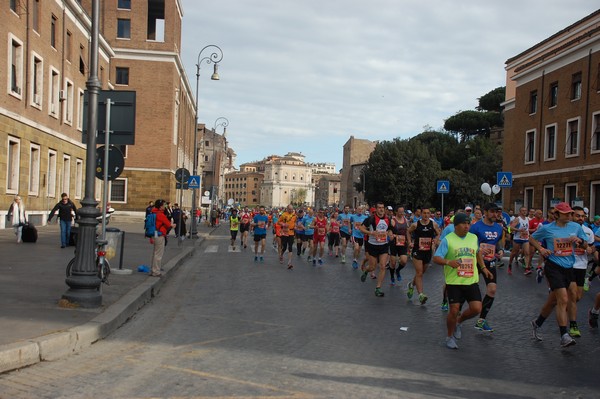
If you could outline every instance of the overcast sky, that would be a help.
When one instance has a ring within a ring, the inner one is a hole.
[[[374,140],[388,140],[396,137],[407,138],[422,132],[425,125],[441,129],[445,119],[459,111],[474,109],[480,96],[497,87],[505,85],[505,61],[596,10],[599,2],[592,0],[511,0],[497,1],[475,0],[369,0],[216,0],[212,1],[182,0],[184,14],[183,23],[182,56],[191,85],[195,88],[197,55],[205,45],[218,45],[225,53],[219,65],[220,81],[211,81],[212,65],[201,64],[199,88],[199,121],[211,128],[218,117],[228,118],[227,138],[237,154],[237,164],[259,160],[270,154],[282,155],[291,151],[304,153],[307,162],[334,162],[338,171],[342,166],[342,146],[352,136]]]

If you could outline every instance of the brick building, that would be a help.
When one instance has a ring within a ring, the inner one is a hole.
[[[545,211],[556,201],[566,201],[572,204],[577,203],[589,207],[592,214],[600,214],[600,9],[506,61],[507,81],[505,108],[505,128],[503,170],[513,172],[513,188],[504,190],[504,206],[518,208],[522,204],[528,207],[541,208]]]
[[[0,82],[5,82],[5,89],[0,96],[0,141],[6,150],[0,151],[0,215],[4,215],[15,193],[22,196],[30,218],[36,224],[44,223],[49,209],[57,202],[62,192],[68,192],[77,205],[84,195],[85,146],[82,141],[83,113],[83,96],[89,73],[89,53],[91,22],[91,0],[65,1],[14,0],[0,5],[0,16],[3,22],[0,26],[0,53],[5,55],[7,62],[0,63]],[[180,58],[182,9],[179,0],[149,0],[145,1],[107,0],[100,2],[100,31],[98,76],[103,90],[133,90],[137,92],[135,146],[120,146],[125,156],[125,169],[122,175],[109,185],[110,201],[118,211],[143,211],[148,201],[159,197],[172,200],[180,197],[175,189],[174,171],[179,167],[191,169],[195,118],[195,107],[191,89]],[[101,199],[101,183],[96,179],[96,198]],[[183,205],[191,205],[189,192],[185,192]],[[0,227],[4,227],[5,217],[0,217]]]
[[[343,145],[343,164],[341,174],[341,196],[339,202],[341,206],[348,204],[353,208],[365,203],[364,194],[358,192],[355,188],[354,184],[360,181],[360,176],[364,167],[377,143],[376,141],[372,141],[365,139],[357,139],[353,136]]]

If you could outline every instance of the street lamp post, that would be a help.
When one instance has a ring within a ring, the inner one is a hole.
[[[216,156],[217,154],[216,149],[216,145],[217,127],[222,126],[224,127],[223,138],[226,134],[226,129],[229,124],[228,119],[224,117],[220,117],[215,120],[213,131],[213,157],[212,161],[213,165],[212,172],[212,188],[211,211],[216,202],[216,193],[218,190],[218,185],[215,184],[216,180]],[[219,163],[219,177],[220,175],[220,162]]]
[[[210,80],[219,80],[220,78],[218,74],[218,63],[223,59],[223,53],[220,47],[213,45],[207,45],[198,54],[196,78],[195,112],[194,141],[193,145],[194,149],[193,160],[193,175],[197,175],[198,171],[198,125],[199,121],[198,106],[198,97],[201,63],[205,61],[208,64],[214,64],[214,70]],[[197,237],[197,222],[196,218],[197,196],[197,189],[192,189],[192,205],[191,209],[192,215],[192,219],[190,233],[190,237],[194,238]],[[202,53],[206,50],[213,52],[208,56],[202,57]]]

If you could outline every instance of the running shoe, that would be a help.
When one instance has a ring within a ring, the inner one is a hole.
[[[524,274],[526,276],[528,276],[532,274],[532,272],[531,268],[526,268]]]
[[[512,267],[513,266],[509,265],[507,271],[507,275],[511,276],[512,274]]]
[[[382,288],[377,287],[375,290],[375,296],[379,297],[383,297],[384,296],[384,292],[380,289]]]
[[[345,264],[346,262],[346,256],[344,255],[342,255],[341,259],[341,263]]]
[[[392,277],[390,283],[391,286],[395,286],[396,283],[395,278]]]
[[[279,261],[282,265],[283,263],[283,257],[281,254],[279,257]]]
[[[371,279],[375,279],[378,277],[374,274],[376,273],[371,272],[370,275]]]
[[[444,311],[448,311],[449,309],[449,305],[447,301],[443,301],[441,305],[441,310]]]
[[[310,262],[311,262],[312,258],[310,255],[307,257],[307,261]]]
[[[288,263],[287,269],[289,270],[293,269],[293,265],[290,263],[289,265]]]
[[[354,269],[358,269],[358,263],[356,259],[354,259],[352,263],[352,268]]]
[[[414,292],[414,287],[412,283],[413,282],[409,282],[407,286],[407,295],[408,299],[412,299]]]
[[[329,255],[330,257],[333,256],[333,252],[331,251],[329,251]]]
[[[598,328],[598,321],[599,315],[598,313],[594,313],[592,309],[591,308],[588,312],[588,322],[590,327],[593,328]]]
[[[313,259],[312,262],[314,268],[316,265],[316,259]]]
[[[233,245],[232,248],[233,251],[237,250],[236,249],[235,245]]]
[[[400,273],[396,273],[396,279],[398,283],[401,281],[402,281],[402,277]]]
[[[459,339],[463,338],[462,337],[462,333],[461,324],[457,324],[455,330],[453,334],[454,338]]]
[[[487,332],[491,332],[495,331],[490,327],[485,319],[481,319],[480,317],[476,323],[475,328],[481,331]]]
[[[575,326],[571,326],[569,330],[569,335],[572,337],[576,337],[574,338],[581,337],[581,333],[577,325],[573,325]]]
[[[320,257],[318,260],[318,264],[321,265],[323,265],[323,261]]]
[[[454,337],[446,337],[446,347],[450,349],[457,349],[459,348],[456,342]]]
[[[576,344],[576,341],[567,333],[566,333],[562,335],[560,343],[562,347],[566,347],[571,346]]]
[[[585,292],[589,291],[590,285],[589,279],[586,277],[584,280],[584,284],[583,289]]]
[[[361,276],[361,281],[364,282],[365,282],[368,274],[368,271],[364,271],[362,275]]]
[[[536,321],[534,320],[531,321],[532,331],[532,338],[538,341],[542,341],[543,340],[541,335],[540,332],[541,327],[537,325]]]
[[[254,262],[257,262],[258,261],[258,257],[256,255],[254,258]]]
[[[306,250],[306,248],[302,248],[302,252],[301,250],[302,255],[304,255]]]
[[[260,262],[263,263],[264,263],[264,257],[262,256],[260,256]]]
[[[419,294],[419,301],[421,305],[423,305],[427,302],[428,298],[424,293],[420,293],[422,294]]]
[[[539,285],[543,280],[543,275],[544,277],[543,270],[541,267],[538,267],[536,270],[536,280]]]

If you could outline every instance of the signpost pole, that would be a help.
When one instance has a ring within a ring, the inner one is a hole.
[[[105,103],[106,107],[105,137],[105,153],[103,169],[104,168],[103,182],[102,223],[102,234],[101,238],[103,241],[106,240],[106,216],[108,196],[108,174],[109,164],[110,136],[110,117],[111,99],[108,97]]]
[[[441,196],[441,207],[442,219],[445,215],[444,210],[444,193],[442,193]]]

